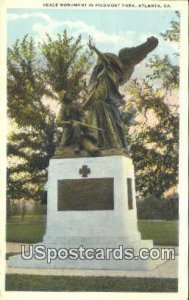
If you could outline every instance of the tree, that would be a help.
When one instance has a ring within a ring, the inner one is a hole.
[[[161,33],[161,34],[166,41],[169,40],[167,41],[175,42],[179,43],[180,39],[180,12],[178,11],[175,12],[176,16],[176,20],[172,20],[171,23],[171,27],[170,29],[165,31],[165,33]]]
[[[41,73],[38,67],[37,55],[33,40],[26,35],[22,41],[17,40],[12,49],[8,49],[8,114],[13,125],[14,123],[14,130],[9,134],[8,149],[8,156],[9,160],[8,173],[8,198],[27,199],[34,198],[38,200],[43,192],[47,174],[45,170],[48,164],[49,157],[52,156],[54,149],[53,137],[55,129],[54,117],[48,108],[44,106],[41,100],[44,95],[51,95],[47,89]]]
[[[165,91],[169,92],[174,89],[178,89],[179,85],[179,68],[178,64],[173,64],[173,63],[170,58],[166,55],[162,58],[158,57],[160,56],[156,56],[148,61],[150,62],[146,64],[148,68],[149,66],[153,71],[151,75],[148,76],[148,78],[153,80],[156,79],[161,80],[162,87]],[[171,24],[171,28],[164,33],[161,33],[162,37],[167,41],[172,42],[179,44],[180,38],[180,16],[179,12],[175,12],[176,14],[176,20],[172,20]],[[175,52],[174,55],[175,57],[179,56],[179,52]]]
[[[147,66],[153,72],[142,82],[138,82],[134,80],[129,84],[128,89],[130,96],[127,100],[127,105],[123,114],[129,126],[127,133],[127,139],[134,162],[136,174],[136,188],[140,197],[149,197],[153,196],[157,198],[161,198],[166,190],[177,184],[178,180],[178,159],[179,137],[179,122],[178,107],[166,101],[173,89],[178,89],[179,83],[179,65],[173,65],[168,55],[163,58],[156,56],[148,61]],[[165,40],[179,42],[179,21],[171,21],[171,29],[161,34]],[[159,87],[155,84],[157,80],[161,80],[161,86]],[[178,19],[180,14],[176,13]]]
[[[65,30],[62,35],[58,34],[56,40],[52,40],[50,36],[47,33],[47,41],[40,44],[40,48],[43,55],[46,63],[43,72],[45,79],[47,85],[49,85],[61,107],[59,115],[58,121],[62,119],[63,110],[64,102],[64,96],[67,92],[73,100],[83,99],[86,95],[86,87],[87,85],[85,77],[89,70],[91,66],[92,62],[92,53],[87,50],[83,51],[83,47],[81,43],[81,35],[75,41],[73,37],[68,37],[67,33]]]
[[[66,91],[71,90],[76,98],[86,84],[83,78],[90,65],[89,60],[90,54],[82,52],[81,38],[75,39],[68,37],[65,31],[63,35],[58,35],[56,40],[52,40],[49,35],[46,43],[44,42],[38,47],[34,44],[33,39],[26,36],[22,41],[17,40],[13,47],[8,49],[8,114],[12,125],[12,129],[9,134],[8,145],[8,158],[9,162],[8,169],[8,199],[28,199],[41,200],[45,192],[45,185],[47,178],[47,167],[50,159],[54,152],[58,134],[57,127],[57,119],[50,108],[45,103],[45,99],[50,97],[62,103],[63,99],[62,95]]]
[[[176,184],[178,179],[178,130],[179,120],[178,115],[164,102],[164,95],[160,89],[153,89],[146,80],[140,84],[134,81],[130,84],[129,91],[131,96],[130,101],[135,107],[135,121],[130,128],[127,136],[127,140],[130,146],[130,151],[134,161],[136,176],[136,185],[139,195],[144,197],[153,195],[157,198],[162,197],[164,192],[172,186]]]

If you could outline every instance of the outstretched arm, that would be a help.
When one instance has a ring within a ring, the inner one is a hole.
[[[158,43],[158,39],[154,37],[149,37],[146,42],[136,47],[128,48],[124,48],[119,51],[119,57],[124,64],[135,65],[141,62],[147,55],[149,53],[155,49],[157,47]]]
[[[91,50],[95,52],[102,61],[103,63],[108,64],[109,64],[109,62],[106,56],[97,49],[93,43],[92,45],[92,41],[90,38],[89,41],[88,45],[90,49]]]

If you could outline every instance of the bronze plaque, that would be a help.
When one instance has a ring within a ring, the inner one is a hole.
[[[127,184],[128,198],[128,207],[129,209],[133,209],[133,198],[132,183],[132,178],[127,178]]]
[[[77,210],[81,211],[92,210],[114,210],[114,178],[94,178],[92,179],[87,179],[65,180],[58,180],[58,211],[68,211]]]

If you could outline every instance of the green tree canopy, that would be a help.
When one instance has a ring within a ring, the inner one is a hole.
[[[175,57],[179,56],[179,52],[175,52],[173,57],[170,58],[167,54],[162,58],[156,55],[154,58],[150,59],[148,63],[147,62],[147,67],[151,68],[152,72],[152,74],[147,76],[147,78],[152,79],[152,80],[157,79],[161,80],[162,87],[165,91],[169,92],[174,89],[178,89],[179,85],[179,65],[173,63]],[[171,28],[163,33],[161,33],[162,37],[168,42],[173,42],[179,45],[180,37],[180,16],[179,12],[176,12],[176,19],[171,21]]]
[[[178,104],[171,104],[168,100],[172,91],[179,88],[179,66],[172,63],[172,59],[167,55],[162,58],[158,56],[154,56],[147,64],[150,74],[144,81],[140,82],[136,80],[131,81],[127,89],[130,96],[127,100],[126,110],[123,113],[128,128],[127,133],[127,139],[134,162],[136,174],[136,186],[138,193],[141,197],[154,196],[157,198],[163,197],[165,191],[174,186],[178,183],[178,160],[179,138],[179,123]],[[168,42],[179,42],[179,13],[176,12],[176,20],[171,21],[171,28],[161,35]],[[157,87],[156,80],[161,81],[160,87]]]
[[[154,89],[145,81],[139,84],[135,81],[131,81],[129,88],[130,98],[128,101],[135,109],[134,118],[135,116],[135,122],[131,123],[129,132],[127,134],[127,141],[130,146],[130,150],[134,163],[136,175],[136,185],[139,195],[144,197],[153,195],[157,198],[162,197],[164,192],[172,186],[176,184],[178,180],[178,151],[179,121],[178,114],[167,105],[164,100],[164,93],[159,89]]]
[[[47,34],[47,41],[42,42],[38,48],[31,37],[25,36],[21,41],[17,40],[13,47],[8,49],[8,113],[12,127],[8,140],[8,198],[18,199],[23,198],[27,199],[32,198],[36,200],[40,199],[44,192],[47,175],[47,167],[49,162],[49,158],[53,155],[58,134],[57,127],[57,119],[50,108],[45,103],[45,99],[49,98],[56,99],[63,106],[63,94],[67,91],[71,90],[74,97],[79,97],[79,93],[83,90],[86,84],[85,79],[83,78],[90,66],[90,53],[86,52],[81,44],[81,36],[76,39],[72,37],[68,37],[66,31],[61,35],[57,35],[57,38],[53,40]]]

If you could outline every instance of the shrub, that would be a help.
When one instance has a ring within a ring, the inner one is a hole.
[[[158,220],[162,219],[169,220],[174,220],[178,219],[178,193],[173,195],[166,198],[162,198],[158,199],[151,196],[141,200],[137,202],[137,209],[138,219],[149,219],[154,220],[152,219]]]

